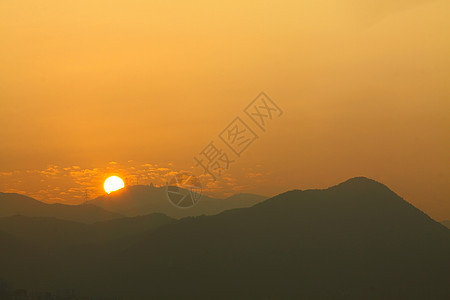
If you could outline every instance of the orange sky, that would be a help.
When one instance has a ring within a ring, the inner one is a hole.
[[[240,191],[254,192],[271,196],[289,189],[323,188],[338,183],[351,177],[363,175],[385,183],[404,198],[436,219],[450,219],[450,5],[449,1],[402,0],[256,1],[55,1],[24,1],[2,0],[0,6],[0,190],[21,192],[49,202],[80,203],[86,188],[92,197],[101,193],[101,183],[105,176],[115,173],[132,178],[140,177],[140,183],[163,182],[173,171],[192,170],[193,158],[234,119],[260,91],[265,91],[285,112],[271,123],[268,129],[232,166],[231,170],[210,189],[216,195]]]

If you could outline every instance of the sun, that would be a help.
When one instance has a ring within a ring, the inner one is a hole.
[[[112,176],[108,178],[107,178],[104,183],[104,189],[108,194],[114,191],[124,188],[125,185],[123,180],[120,177],[116,176]]]

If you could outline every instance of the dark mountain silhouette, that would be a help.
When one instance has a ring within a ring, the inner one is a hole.
[[[9,282],[4,280],[0,278],[0,299],[8,299],[9,296],[12,292],[12,286]]]
[[[127,216],[135,216],[152,213],[162,213],[174,218],[179,218],[183,217],[216,214],[228,209],[246,207],[251,206],[268,198],[266,197],[253,194],[237,194],[228,198],[222,199],[217,199],[202,195],[200,201],[194,206],[188,209],[181,209],[174,206],[170,203],[167,197],[166,187],[158,187],[143,185],[133,185],[107,195],[101,196],[86,202],[86,204],[93,204],[106,210],[118,213]]]
[[[17,215],[40,217],[53,217],[61,219],[81,222],[86,223],[91,223],[100,221],[109,220],[121,217],[120,214],[109,212],[101,208],[94,205],[68,205],[56,203],[54,204],[47,204],[26,196],[14,193],[0,193],[0,218]]]
[[[27,244],[43,248],[49,248],[79,245],[100,244],[110,241],[151,231],[161,226],[169,224],[176,220],[162,214],[155,214],[148,215],[131,218],[123,218],[99,222],[91,224],[86,224],[77,222],[44,217],[35,217],[17,216],[2,218],[0,220],[0,232],[6,233]]]
[[[73,288],[72,281],[84,277],[94,280],[98,279],[88,276],[98,261],[117,255],[159,227],[170,223],[175,220],[161,214],[153,214],[139,217],[117,219],[90,224],[81,223],[44,217],[36,217],[14,216],[0,219],[0,278],[5,278],[15,290],[23,288],[33,291],[56,291]]]
[[[11,291],[15,282],[19,282],[21,284],[28,283],[27,280],[28,275],[25,270],[30,268],[34,269],[35,263],[40,256],[38,251],[14,236],[10,234],[0,231],[0,282],[1,288],[0,294],[4,295]],[[0,298],[1,300],[6,298]]]
[[[448,228],[450,228],[450,220],[444,220],[446,221],[442,221],[441,223]]]
[[[247,193],[238,193],[224,199],[220,199],[228,202],[232,202],[243,203],[241,204],[246,206],[244,207],[248,207],[268,199],[268,197],[263,196],[255,194]],[[238,208],[240,207],[235,207]]]
[[[2,247],[18,250],[7,252],[10,257],[0,256],[0,277],[14,283],[17,288],[52,290],[71,287],[89,296],[122,297],[126,299],[326,299],[450,299],[450,263],[450,230],[411,205],[383,185],[367,178],[355,178],[325,190],[289,191],[248,208],[232,209],[213,216],[188,217],[168,223],[153,230],[96,244],[64,247],[60,249],[40,251],[32,244],[24,249],[6,233],[0,240],[7,244]]]
[[[385,186],[367,178],[355,178],[326,190],[289,191],[250,208],[228,210],[218,215],[183,219],[159,229],[115,259],[114,269],[109,268],[113,262],[105,260],[97,277],[105,279],[103,291],[113,286],[115,295],[119,294],[140,297],[219,298],[263,299],[324,298],[333,299],[337,298],[422,299],[448,298],[450,277],[450,231],[399,197]]]

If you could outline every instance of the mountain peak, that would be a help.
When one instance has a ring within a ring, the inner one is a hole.
[[[360,177],[354,177],[347,180],[335,186],[345,187],[349,186],[347,187],[363,186],[367,187],[371,186],[372,187],[376,187],[380,188],[381,187],[385,188],[387,187],[383,184],[379,182],[369,178],[362,176],[358,176]]]
[[[396,193],[391,190],[385,185],[372,179],[365,177],[354,177],[334,186],[328,188],[328,190],[333,191],[338,191],[346,193],[357,194],[361,195],[363,194],[378,195],[379,197],[383,197],[388,198],[392,196],[396,196],[396,197],[400,198]]]
[[[375,220],[388,217],[388,214],[392,215],[402,216],[409,218],[415,215],[419,214],[429,219],[429,217],[406,201],[383,184],[371,179],[364,177],[356,177],[326,189],[293,190],[283,193],[257,205],[261,209],[275,209],[279,210],[284,209],[291,213],[296,213],[300,217],[308,218],[309,214],[321,212],[315,218],[321,218],[325,215],[333,218],[339,215],[343,218],[365,218],[368,220]]]

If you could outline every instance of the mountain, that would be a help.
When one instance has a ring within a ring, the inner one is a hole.
[[[12,288],[10,283],[0,278],[0,299],[8,299],[8,297],[12,291]]]
[[[38,217],[16,216],[0,218],[0,231],[16,238],[24,243],[42,248],[47,248],[62,247],[78,245],[88,245],[105,243],[114,240],[149,232],[161,226],[169,224],[175,220],[162,214],[155,214],[148,215],[131,218],[123,218],[88,224],[46,217]]]
[[[445,226],[450,229],[450,220],[444,220],[446,221],[441,221],[441,223]]]
[[[405,201],[385,186],[372,180],[364,178],[355,178],[325,190],[290,191],[248,208],[230,210],[217,215],[186,218],[162,227],[111,260],[104,260],[94,278],[101,278],[96,289],[131,298],[163,298],[209,299],[213,298],[266,299],[353,299],[448,299],[450,295],[450,231]]]
[[[343,299],[450,299],[450,256],[450,230],[405,201],[382,184],[366,178],[354,178],[324,190],[292,190],[247,208],[231,209],[216,215],[191,217],[170,221],[156,229],[95,244],[72,246],[39,251],[34,244],[25,247],[10,239],[15,232],[5,233],[4,242],[4,249],[17,248],[16,255],[12,250],[0,257],[0,277],[21,288],[51,291],[70,287],[89,297],[111,297],[127,299]],[[114,231],[122,226],[114,220],[110,230]]]
[[[190,216],[209,215],[216,214],[228,209],[244,207],[248,207],[267,199],[267,197],[253,194],[237,194],[225,199],[217,199],[202,195],[199,202],[195,206],[185,209],[181,209],[171,204],[168,199],[166,187],[158,187],[143,185],[130,186],[107,195],[101,196],[86,202],[86,204],[92,204],[103,208],[106,210],[118,213],[129,217],[152,213],[161,213],[174,218],[180,218]]]
[[[109,220],[121,217],[120,214],[109,212],[101,208],[94,205],[68,205],[56,203],[54,204],[47,204],[26,196],[14,193],[0,193],[0,218],[17,215],[40,217],[53,217],[61,219],[81,222],[86,223],[91,223],[100,221]]]
[[[117,219],[88,224],[45,217],[37,217],[15,216],[0,219],[0,298],[8,290],[25,288],[32,291],[44,292],[48,291],[73,290],[72,280],[85,277],[97,280],[88,275],[97,262],[122,252],[137,241],[141,240],[145,235],[159,227],[169,224],[175,220],[161,214],[152,214],[138,217]]]
[[[239,203],[243,207],[249,207],[255,204],[263,201],[268,199],[268,197],[263,196],[255,194],[247,193],[238,193],[224,199],[220,199],[224,202]],[[235,207],[238,208],[240,207]]]

